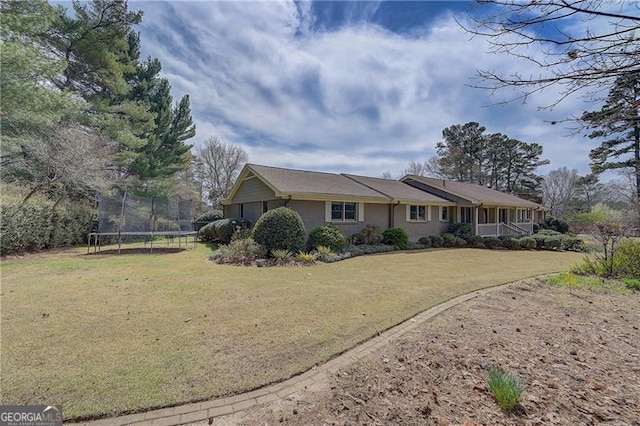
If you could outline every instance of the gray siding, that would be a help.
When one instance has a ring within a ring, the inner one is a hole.
[[[385,204],[372,204],[364,203],[364,221],[360,222],[331,222],[332,225],[339,229],[347,237],[353,234],[361,231],[364,226],[368,224],[379,226],[383,230],[389,227],[389,206]],[[325,219],[325,201],[318,201],[291,200],[287,206],[298,212],[301,216],[304,222],[307,233],[319,226],[323,226],[329,224]]]
[[[406,205],[401,204],[394,207],[394,226],[403,228],[408,234],[410,242],[417,242],[418,239],[425,236],[440,235],[448,229],[449,222],[442,222],[439,220],[440,208],[439,206],[429,206],[431,213],[431,219],[423,222],[406,221]]]
[[[244,181],[239,188],[233,199],[233,203],[243,203],[261,201],[270,200],[275,198],[275,192],[272,190],[258,178],[254,177]]]

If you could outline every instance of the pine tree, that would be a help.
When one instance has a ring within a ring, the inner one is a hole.
[[[590,153],[592,171],[597,174],[607,170],[630,168],[634,170],[636,178],[637,196],[640,200],[640,117],[639,113],[640,105],[640,72],[634,72],[617,79],[612,87],[602,108],[598,111],[583,113],[582,120],[591,128],[595,130],[587,136],[596,139],[606,139]]]

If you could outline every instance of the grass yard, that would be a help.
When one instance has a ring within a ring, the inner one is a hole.
[[[580,260],[583,254],[569,253],[463,249],[404,252],[362,257],[310,267],[254,268],[211,264],[207,259],[210,250],[201,245],[197,249],[175,254],[87,255],[80,249],[49,255],[30,256],[2,261],[2,321],[1,360],[3,404],[63,404],[66,419],[112,415],[244,392],[295,375],[440,302],[471,291],[545,273],[566,270]]]

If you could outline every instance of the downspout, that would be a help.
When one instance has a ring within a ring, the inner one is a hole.
[[[288,203],[292,200],[292,196],[290,195],[289,195],[287,200],[285,201],[284,206],[284,207],[288,207]]]
[[[390,208],[391,212],[389,220],[389,227],[394,227],[395,225],[395,207],[400,204],[400,201],[398,201],[394,204],[390,204]]]

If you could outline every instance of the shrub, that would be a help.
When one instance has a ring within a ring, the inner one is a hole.
[[[235,263],[246,264],[250,263],[256,259],[263,257],[265,253],[263,248],[251,238],[244,238],[242,239],[236,239],[227,246],[223,246],[211,255],[211,259],[221,263]]]
[[[464,238],[460,237],[455,237],[454,243],[454,247],[464,247],[467,245],[467,241]]]
[[[544,243],[544,248],[548,250],[558,250],[562,248],[562,242],[560,238],[558,237],[553,236],[549,236],[545,238]]]
[[[520,240],[515,238],[507,238],[502,241],[502,246],[508,249],[513,250],[519,250],[521,247]]]
[[[537,244],[535,238],[531,237],[524,237],[520,239],[520,245],[523,249],[532,250],[536,248]]]
[[[419,238],[418,243],[419,244],[423,246],[424,248],[428,248],[432,246],[432,241],[430,237],[428,236],[424,237]]]
[[[20,199],[12,200],[12,193],[7,194],[3,192],[0,202],[0,254],[6,255],[36,250],[47,249],[76,245],[85,242],[87,234],[90,230],[92,215],[92,209],[83,204],[74,202],[56,207],[54,202],[43,197],[34,197],[24,204],[20,204]]]
[[[200,228],[198,232],[198,235],[201,240],[207,242],[212,242],[216,241],[216,230],[213,222],[212,222]]]
[[[305,242],[305,230],[303,221],[298,213],[286,207],[280,207],[275,209],[267,211],[260,217],[255,225],[253,232],[253,238],[260,244],[264,246],[266,250],[281,249],[289,250],[293,252],[298,252],[303,249]]]
[[[442,235],[443,242],[443,246],[446,247],[455,247],[456,241],[456,236],[450,233],[446,233]]]
[[[219,210],[210,210],[196,217],[193,222],[194,230],[198,231],[209,223],[219,220],[224,218],[223,212]]]
[[[382,243],[383,235],[380,227],[376,225],[371,225],[367,224],[359,233],[353,234],[350,238],[352,244],[378,244]]]
[[[437,248],[442,247],[444,243],[442,236],[436,235],[432,236],[431,235],[431,239],[432,247]]]
[[[404,229],[397,227],[390,227],[383,232],[383,238],[382,242],[387,245],[395,246],[401,249],[407,248],[409,241],[408,235]]]
[[[295,256],[295,260],[305,264],[311,264],[315,263],[316,259],[316,258],[315,254],[311,253],[302,252],[298,252]]]
[[[235,222],[231,219],[221,219],[211,223],[214,229],[215,239],[219,242],[223,244],[229,244],[235,230]]]
[[[471,237],[467,240],[467,244],[471,247],[478,248],[484,248],[485,246],[483,241],[483,237],[478,235],[476,235]]]
[[[270,251],[271,257],[275,259],[277,263],[286,263],[290,261],[293,257],[294,256],[292,252],[288,250],[284,249],[274,249]]]
[[[562,250],[574,251],[581,252],[586,250],[586,246],[584,242],[581,238],[577,237],[566,235],[561,238],[561,246]]]
[[[490,370],[487,376],[487,383],[493,394],[494,398],[499,406],[504,410],[508,412],[513,411],[517,404],[519,403],[524,387],[518,377],[512,374],[506,372],[499,367],[495,367]]]
[[[486,237],[483,237],[483,242],[485,247],[491,249],[501,247],[502,244],[500,239],[496,237],[490,236]]]
[[[628,239],[624,239],[620,243],[614,254],[613,263],[613,271],[616,276],[621,277],[636,278],[640,277],[640,240]]]
[[[541,230],[541,226],[539,224],[535,223],[534,223],[532,227],[533,233],[537,233]]]
[[[308,245],[310,249],[315,249],[321,246],[329,247],[334,251],[341,249],[346,243],[345,238],[341,231],[335,227],[330,225],[325,226],[319,226],[312,230],[309,236],[309,243]]]
[[[471,225],[468,223],[454,222],[456,223],[450,223],[448,227],[447,233],[453,234],[454,236],[464,238],[468,238],[472,236],[472,232]]]
[[[550,216],[545,222],[546,225],[548,229],[554,230],[563,234],[567,233],[569,230],[569,225],[566,221]]]
[[[398,249],[394,246],[391,246],[383,244],[376,244],[366,245],[350,245],[346,246],[342,249],[338,255],[342,256],[342,258],[346,258],[355,257],[363,255],[370,254],[395,251]]]
[[[550,229],[540,229],[538,233],[538,235],[553,236],[561,235],[561,233],[557,231]]]
[[[536,248],[539,249],[544,249],[546,240],[548,236],[547,236],[543,234],[536,234],[532,237],[535,239],[536,243]]]

